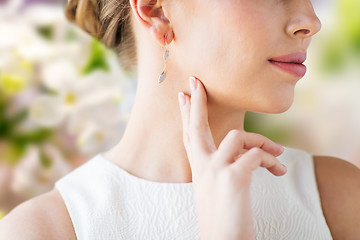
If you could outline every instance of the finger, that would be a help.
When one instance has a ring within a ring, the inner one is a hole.
[[[287,171],[286,167],[282,164],[281,164],[279,160],[272,155],[264,151],[259,148],[252,148],[238,159],[234,163],[229,166],[234,171],[241,176],[245,176],[246,178],[245,183],[249,184],[251,180],[251,176],[253,171],[260,167],[266,168],[269,171],[276,176],[280,176],[284,175]]]
[[[284,152],[284,149],[282,145],[278,143],[272,141],[266,137],[260,134],[252,133],[248,132],[244,132],[246,140],[244,142],[244,149],[250,149],[254,147],[258,147],[276,157],[280,155]]]
[[[179,104],[182,117],[183,133],[183,140],[186,151],[190,165],[192,173],[197,174],[203,169],[203,165],[206,161],[206,158],[200,158],[192,153],[192,147],[190,143],[189,131],[190,113],[190,97],[187,95],[180,92],[178,95]]]
[[[216,151],[216,148],[209,125],[208,118],[207,100],[207,96],[203,84],[198,80],[193,77],[192,76],[189,80],[191,91],[191,99],[189,127],[190,131],[189,134],[190,140],[193,150],[198,152],[201,155],[208,155]]]
[[[244,149],[248,150],[255,147],[267,152],[274,156],[278,156],[284,151],[281,145],[272,141],[265,137],[259,134],[250,133],[240,130],[234,129],[229,132],[222,141],[219,146],[217,154],[219,157],[220,164],[228,164],[233,162],[235,157],[242,153],[244,153]]]
[[[190,100],[189,96],[185,95],[183,92],[179,92],[178,95],[178,99],[181,115],[182,119],[183,139],[184,145],[188,153],[189,152],[191,151],[190,146],[188,132],[189,127],[190,107]]]

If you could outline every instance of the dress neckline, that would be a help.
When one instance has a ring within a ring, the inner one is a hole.
[[[167,186],[182,187],[192,187],[192,182],[186,183],[182,183],[162,182],[158,182],[145,179],[134,175],[130,173],[112,161],[104,157],[103,153],[99,153],[97,157],[102,161],[107,163],[112,168],[119,172],[123,175],[135,181],[145,184],[157,185],[167,187]]]

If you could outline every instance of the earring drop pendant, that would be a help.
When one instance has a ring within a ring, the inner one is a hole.
[[[159,77],[159,81],[158,79],[159,84],[163,82],[166,78],[166,71],[167,73],[166,69],[167,71],[166,65],[166,61],[169,56],[169,51],[167,43],[166,44],[166,48],[163,58],[165,63],[164,64],[164,69],[160,76]]]
[[[165,70],[164,70],[159,77],[159,85],[161,83],[165,80],[166,76],[166,74]]]

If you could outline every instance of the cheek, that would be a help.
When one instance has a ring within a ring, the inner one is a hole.
[[[262,44],[256,41],[257,37],[253,33],[249,31],[247,24],[236,19],[225,18],[225,15],[219,15],[215,17],[194,19],[191,24],[185,28],[177,30],[177,38],[178,44],[175,50],[176,62],[177,66],[181,66],[184,71],[194,74],[205,81],[211,82],[218,81],[219,78],[234,79],[247,78],[257,65],[253,63],[258,59],[259,48],[258,46]]]
[[[186,71],[190,71],[194,73],[204,75],[200,73],[208,72],[214,66],[218,67],[217,61],[222,51],[220,49],[223,44],[220,36],[215,32],[213,27],[208,23],[205,24],[199,21],[194,20],[196,21],[186,29],[183,29],[182,32],[178,32],[177,39],[179,43],[177,46],[175,54],[178,66],[182,66]],[[224,48],[223,51],[227,51]]]
[[[206,13],[206,15],[188,16],[186,24],[180,22],[175,26],[177,30],[176,35],[177,45],[174,49],[175,63],[179,70],[189,75],[194,75],[198,77],[204,82],[211,101],[217,104],[234,108],[263,112],[267,112],[271,109],[276,112],[283,112],[291,105],[293,97],[293,85],[287,85],[277,86],[276,76],[270,74],[267,59],[272,50],[271,44],[273,27],[267,23],[269,18],[265,13],[270,12],[253,5],[240,7],[239,2],[247,2],[243,1],[227,0],[232,4],[222,4],[195,11],[199,13]]]

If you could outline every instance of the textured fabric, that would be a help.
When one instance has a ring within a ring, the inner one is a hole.
[[[100,153],[58,181],[55,186],[62,195],[74,226],[77,239],[82,240],[120,240],[124,239],[155,240],[187,240],[200,239],[196,213],[196,208],[192,183],[166,183],[154,182],[139,178],[127,172],[111,161],[106,159]],[[288,171],[284,176],[276,177],[263,168],[258,168],[253,174],[251,189],[252,205],[256,235],[256,239],[276,240],[280,239],[303,240],[323,240],[332,239],[330,232],[323,215],[315,176],[312,156],[302,151],[285,148],[285,152],[277,158],[288,167]]]

